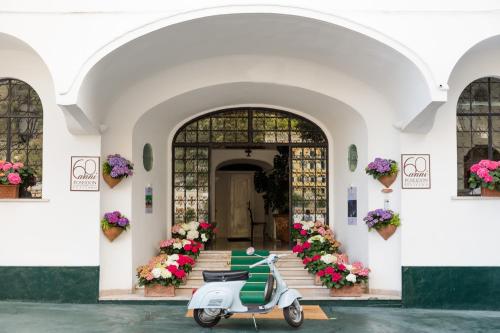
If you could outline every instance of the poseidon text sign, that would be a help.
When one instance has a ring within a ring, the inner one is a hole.
[[[403,189],[431,189],[430,157],[430,154],[401,154],[401,171],[402,175],[401,180]]]
[[[100,163],[100,157],[76,156],[71,156],[71,168],[70,191],[99,191],[99,187]]]

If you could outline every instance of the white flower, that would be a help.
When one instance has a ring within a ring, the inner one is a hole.
[[[336,263],[337,261],[337,257],[331,254],[326,254],[322,256],[321,256],[320,260],[327,264]]]
[[[201,236],[201,238],[203,242],[207,242],[208,240],[208,238],[207,238],[205,233],[202,233]]]
[[[191,230],[189,231],[188,232],[186,238],[190,240],[193,240],[198,238],[199,236],[199,232],[196,230]]]
[[[302,229],[307,231],[308,230],[312,228],[313,226],[314,228],[314,222],[302,222]]]
[[[161,277],[165,279],[170,278],[172,277],[172,273],[168,270],[164,268],[165,269],[162,269],[161,273]]]
[[[177,261],[179,259],[179,255],[177,254],[171,254],[173,255],[169,255],[167,261]]]
[[[347,281],[354,283],[356,282],[356,275],[355,275],[351,273],[347,275],[346,278]]]
[[[187,231],[189,231],[191,228],[190,224],[184,223],[183,223],[180,225],[182,230]]]
[[[151,272],[154,278],[159,278],[161,275],[161,268],[154,268]]]
[[[352,270],[352,265],[348,264],[344,266],[346,267],[346,269],[350,271]]]
[[[179,229],[178,233],[183,236],[186,234],[185,228],[184,230],[181,226],[181,229]]]
[[[320,235],[317,235],[310,237],[308,240],[309,243],[311,243],[315,241],[320,241],[322,244],[325,240],[324,237]]]
[[[191,244],[191,241],[186,239],[183,239],[182,242],[182,246],[189,244]]]
[[[188,225],[190,230],[198,230],[199,224],[199,222],[195,221],[191,221],[193,222],[189,222]]]
[[[176,243],[173,243],[173,248],[176,249],[181,249],[183,247],[182,243],[178,242],[174,242]]]

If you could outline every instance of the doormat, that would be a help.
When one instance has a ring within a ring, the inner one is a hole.
[[[302,305],[304,313],[304,320],[328,320],[327,316],[324,312],[319,305]],[[266,314],[255,314],[256,319],[283,319],[283,310],[275,307],[272,311]],[[239,313],[234,315],[230,318],[239,319],[247,319],[252,318],[252,314],[246,313]],[[185,317],[192,317],[193,315],[192,310],[188,310]]]
[[[227,241],[232,242],[251,242],[251,239],[247,237],[233,237],[231,238],[227,238]]]

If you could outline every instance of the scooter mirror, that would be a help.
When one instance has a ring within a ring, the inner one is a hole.
[[[248,256],[249,254],[249,256],[254,254],[255,253],[255,249],[253,247],[248,247],[250,248],[247,248],[246,253]]]

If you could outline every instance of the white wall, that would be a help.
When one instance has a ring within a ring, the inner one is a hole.
[[[96,136],[87,136],[77,137],[69,134],[61,111],[55,102],[55,94],[52,79],[45,65],[34,52],[17,41],[5,39],[0,36],[0,77],[21,79],[31,85],[37,92],[41,99],[43,107],[43,200],[0,200],[0,208],[2,215],[0,222],[0,265],[13,266],[99,266],[99,192],[73,192],[69,191],[70,167],[70,156],[100,156],[100,138]]]

